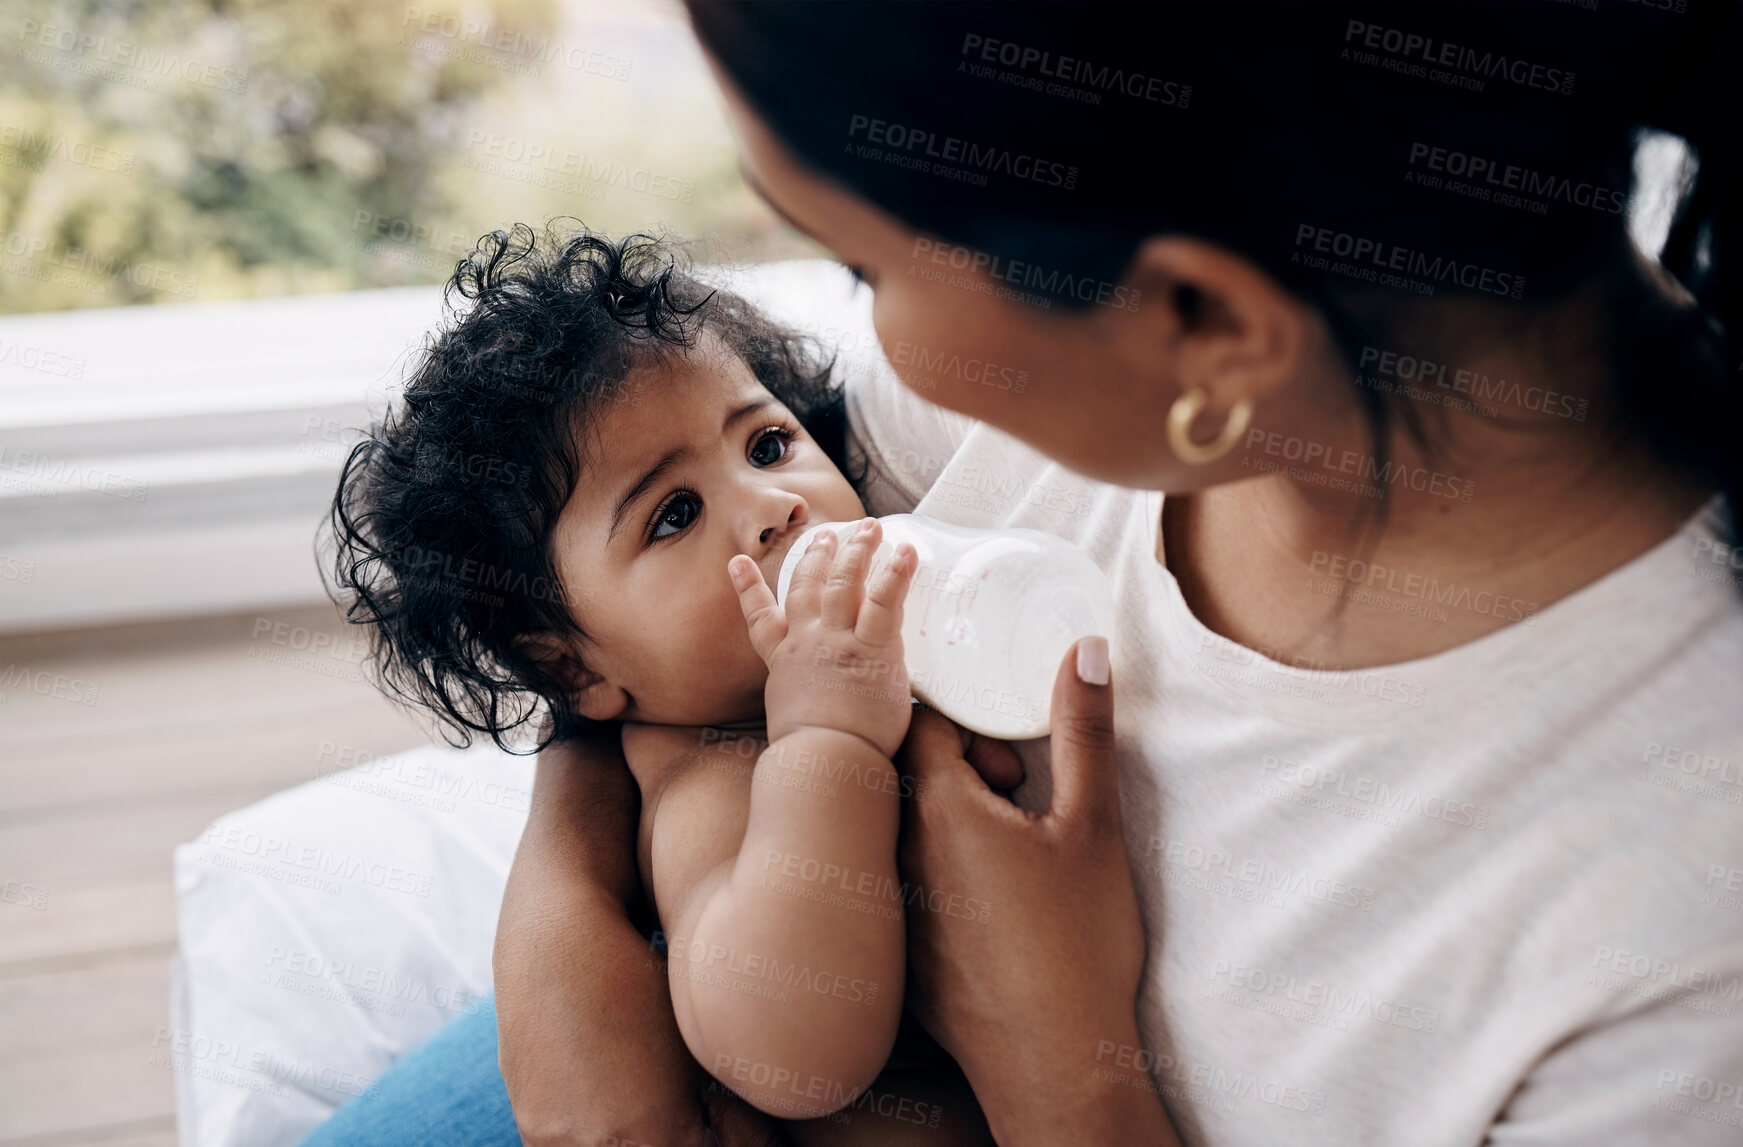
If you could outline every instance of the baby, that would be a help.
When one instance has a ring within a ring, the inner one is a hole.
[[[892,764],[912,712],[900,637],[903,602],[918,559],[908,545],[874,565],[881,530],[867,517],[845,543],[828,532],[802,557],[784,610],[771,592],[788,549],[812,523],[863,519],[865,509],[847,469],[843,395],[805,342],[727,292],[709,290],[677,268],[671,249],[643,235],[616,242],[583,231],[543,241],[520,227],[485,238],[448,286],[471,304],[432,338],[396,412],[350,454],[333,507],[337,587],[353,622],[370,625],[381,682],[396,697],[432,710],[463,739],[478,731],[507,746],[509,734],[548,711],[558,737],[613,722],[642,798],[637,862],[658,914],[677,1025],[697,1062],[755,1107],[785,1120],[796,1143],[991,1143],[960,1070],[903,1017],[906,894],[895,864],[901,798],[914,795]]]

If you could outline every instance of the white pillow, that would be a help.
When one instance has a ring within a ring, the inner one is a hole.
[[[175,1071],[181,1147],[293,1146],[406,1052],[492,989],[490,954],[507,871],[527,813],[534,761],[485,746],[463,752],[434,746],[363,763],[224,816],[174,854],[181,947],[172,974],[171,1027],[160,1031],[153,1053]],[[737,291],[766,312],[840,349],[843,367],[881,358],[870,322],[870,298],[837,263],[810,260],[745,268],[703,268],[700,276]]]
[[[153,1054],[176,1072],[180,1137],[184,1147],[294,1145],[395,1060],[491,990],[491,948],[506,877],[528,811],[534,761],[487,746],[462,751],[432,746],[361,763],[224,816],[174,854],[180,946],[172,980],[172,1027],[158,1031]]]

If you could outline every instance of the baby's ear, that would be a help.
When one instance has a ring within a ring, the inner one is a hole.
[[[588,680],[586,684],[573,695],[575,708],[585,716],[596,721],[610,721],[620,716],[627,709],[628,697],[624,691],[597,674],[583,670]]]
[[[572,706],[584,716],[595,721],[609,721],[615,719],[627,708],[628,700],[627,694],[600,674],[588,668],[568,645],[548,635],[538,635],[519,639],[518,644],[522,652],[536,661],[559,681],[569,693]]]

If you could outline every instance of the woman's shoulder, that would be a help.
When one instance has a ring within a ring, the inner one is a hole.
[[[849,447],[852,463],[866,466],[865,499],[871,513],[878,515],[911,511],[930,489],[979,421],[930,403],[901,382],[880,351],[849,360],[842,371],[849,428]]]

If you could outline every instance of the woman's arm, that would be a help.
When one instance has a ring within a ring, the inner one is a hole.
[[[916,710],[902,760],[927,796],[912,805],[902,844],[903,873],[911,883],[988,902],[986,921],[927,911],[910,913],[911,997],[932,1036],[962,1065],[1000,1145],[1118,1142],[1174,1146],[1179,1142],[1147,1073],[1129,1066],[1141,1045],[1134,1014],[1146,947],[1124,843],[1113,749],[1113,694],[1104,645],[1098,655],[1087,638],[1067,654],[1052,692],[1052,808],[1042,817],[1023,811],[993,792],[965,759],[967,733],[931,710]]]
[[[607,739],[555,744],[539,757],[528,823],[509,875],[494,951],[501,1067],[520,1132],[533,1147],[603,1143],[656,1143],[664,1147],[703,1147],[705,1121],[724,1145],[769,1143],[768,1122],[707,1079],[685,1048],[674,1017],[663,968],[629,918],[640,891],[634,851],[639,797],[613,732]]]

